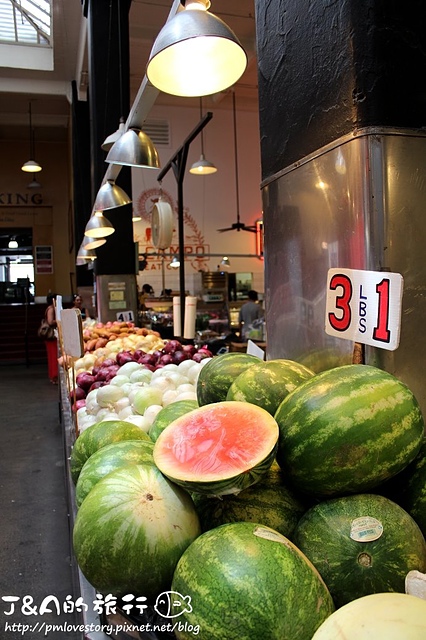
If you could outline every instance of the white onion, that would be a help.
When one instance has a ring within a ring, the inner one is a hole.
[[[190,392],[194,392],[195,390],[194,385],[189,383],[185,383],[178,386],[176,389],[179,395],[183,393]]]
[[[162,401],[163,406],[166,406],[171,403],[175,401],[178,395],[178,393],[176,389],[170,389],[163,394],[163,403]]]
[[[170,363],[161,368],[161,372],[164,376],[163,372],[167,372],[176,371],[178,370],[178,365],[176,364]]]
[[[150,387],[153,388],[157,388],[163,393],[164,393],[169,390],[175,389],[176,385],[174,383],[170,378],[166,377],[160,377],[151,381]]]
[[[115,420],[117,419],[117,415],[116,413],[112,413],[110,409],[105,407],[104,407],[100,409],[96,415],[97,421],[98,422],[106,420]]]
[[[132,403],[132,407],[134,408],[135,412],[141,415],[145,415],[146,410],[152,405],[157,405],[161,406],[162,398],[162,391],[158,388],[149,386],[145,387],[141,387],[135,395]]]
[[[183,375],[187,376],[189,370],[199,363],[194,362],[196,361],[190,360],[183,360],[178,366],[178,372],[183,374]]]
[[[122,365],[118,371],[119,376],[120,375],[126,375],[130,379],[130,375],[134,372],[144,367],[143,366],[136,362],[132,362],[132,361],[126,363]]]
[[[173,373],[166,377],[173,381],[175,387],[177,387],[180,385],[188,383],[189,381],[187,376],[180,373]]]
[[[193,392],[186,391],[188,392],[183,392],[178,394],[175,401],[186,400],[193,400],[197,401],[197,395],[195,391]]]
[[[136,425],[137,426],[142,430],[147,433],[148,433],[151,423],[146,417],[138,415],[132,414],[134,415],[130,415],[123,421],[129,422]]]
[[[102,407],[108,407],[112,405],[124,396],[124,392],[121,387],[112,385],[107,385],[98,388],[97,393],[97,400],[98,404]]]
[[[141,367],[141,368],[131,373],[130,377],[130,381],[131,383],[138,382],[142,382],[148,384],[150,383],[152,376],[153,372],[145,367]]]
[[[112,378],[111,379],[109,383],[110,385],[117,386],[122,386],[129,383],[129,377],[125,375],[118,374]]]
[[[199,363],[194,363],[194,365],[188,370],[187,374],[188,380],[194,384],[195,385],[202,367],[201,362]]]
[[[114,410],[118,413],[125,408],[130,406],[130,402],[128,397],[126,396],[121,397],[118,401],[114,403]]]
[[[130,405],[126,407],[125,407],[119,411],[118,412],[118,418],[121,420],[127,420],[125,419],[132,415],[133,415],[133,410],[131,406]]]
[[[144,417],[149,421],[151,426],[156,416],[163,407],[160,405],[152,405],[148,407],[144,413]]]

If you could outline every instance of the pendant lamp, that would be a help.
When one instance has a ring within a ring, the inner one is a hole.
[[[33,178],[31,182],[27,185],[27,188],[34,189],[41,188],[42,186],[36,179],[34,174],[33,173]]]
[[[125,131],[125,123],[124,118],[120,118],[119,128],[113,133],[108,136],[102,144],[101,148],[106,151],[109,151],[118,139],[122,136]]]
[[[105,244],[107,239],[103,238],[89,238],[91,237],[85,235],[81,247],[87,250],[92,250],[97,248]]]
[[[247,64],[247,55],[235,34],[221,19],[208,11],[210,0],[186,0],[184,10],[177,12],[173,18],[168,20],[158,35],[151,51],[146,71],[147,79],[160,91],[177,96],[186,97],[209,95],[223,91],[236,83],[245,71]]]
[[[198,175],[208,175],[217,172],[216,166],[212,163],[205,159],[204,150],[204,143],[203,128],[200,133],[201,139],[201,154],[200,158],[197,162],[193,163],[189,171],[191,174]],[[202,99],[200,96],[200,121],[202,117]]]
[[[36,173],[42,170],[42,168],[40,164],[34,160],[35,156],[35,147],[34,134],[32,126],[32,119],[31,100],[29,103],[29,121],[30,143],[30,159],[22,165],[21,170],[28,173]]]
[[[14,237],[10,239],[8,243],[8,248],[11,249],[17,249],[19,245],[15,237]]]
[[[113,226],[107,218],[103,215],[102,211],[95,211],[89,220],[85,228],[84,235],[93,238],[102,238],[110,235],[116,231]]]
[[[99,190],[93,207],[95,211],[102,211],[126,205],[132,202],[130,198],[119,186],[115,184],[114,180],[107,180],[101,187]]]
[[[112,146],[106,158],[106,162],[119,165],[140,167],[154,169],[158,169],[160,165],[158,153],[149,136],[139,129],[128,129]]]
[[[180,267],[180,262],[178,257],[176,256],[174,256],[169,266],[172,268],[176,269]]]

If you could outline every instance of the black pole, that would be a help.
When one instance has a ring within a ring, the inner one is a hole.
[[[161,182],[163,178],[172,167],[177,184],[178,190],[177,198],[178,212],[179,261],[180,263],[179,281],[180,291],[180,308],[181,330],[181,337],[184,335],[185,295],[184,240],[184,217],[183,194],[183,183],[189,147],[191,143],[204,128],[214,115],[209,111],[205,115],[187,137],[179,148],[169,160],[161,171],[158,176],[157,181]]]

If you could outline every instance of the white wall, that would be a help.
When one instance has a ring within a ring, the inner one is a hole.
[[[237,218],[233,117],[232,110],[213,110],[213,117],[204,129],[204,150],[206,158],[215,164],[218,169],[217,173],[206,176],[195,176],[189,173],[190,166],[199,159],[201,151],[201,135],[190,144],[183,186],[183,201],[185,216],[185,247],[187,252],[197,252],[197,260],[189,253],[185,265],[185,273],[190,276],[201,270],[214,272],[220,262],[220,257],[207,258],[204,254],[230,255],[230,272],[253,272],[253,287],[260,292],[264,292],[263,277],[263,261],[257,258],[232,258],[232,254],[254,255],[256,251],[256,235],[245,231],[218,233],[217,229],[230,226]],[[251,225],[262,216],[260,185],[260,154],[258,113],[239,111],[237,115],[239,198],[241,222]],[[149,254],[156,251],[147,239],[146,229],[150,227],[150,215],[155,198],[159,196],[158,170],[132,169],[132,191],[134,212],[138,211],[145,219],[134,224],[135,238],[140,244],[140,254],[148,250],[148,268],[138,275],[138,285],[149,282],[158,294],[162,288],[162,260]],[[169,147],[157,145],[161,163],[164,167],[199,121],[199,110],[192,108],[168,108],[159,106],[153,108],[148,120],[169,120],[171,133],[171,143]],[[165,176],[161,186],[174,211],[175,227],[171,249],[178,251],[177,214],[177,182],[172,169]],[[169,269],[167,259],[165,271],[165,287],[179,290],[179,279],[178,270]],[[185,287],[192,293],[193,282],[189,277]]]

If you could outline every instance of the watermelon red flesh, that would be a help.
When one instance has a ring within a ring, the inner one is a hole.
[[[152,441],[155,442],[166,427],[177,418],[194,409],[198,408],[198,402],[195,400],[182,400],[173,402],[161,409],[155,418],[149,430],[149,435]]]
[[[258,358],[249,354],[233,352],[214,356],[200,371],[197,381],[197,399],[200,406],[218,402],[225,401],[229,388],[233,382],[240,374],[251,366],[259,362]]]
[[[78,477],[85,462],[91,455],[104,446],[116,442],[128,440],[143,440],[150,441],[149,435],[133,424],[129,422],[117,420],[107,420],[92,425],[83,431],[76,440],[72,449],[70,460],[70,468],[72,480],[76,484]]]
[[[283,474],[275,462],[262,479],[257,483],[235,495],[231,495],[216,497],[199,494],[193,494],[194,503],[199,517],[202,530],[206,531],[223,524],[242,521],[260,523],[274,529],[283,535],[290,539],[299,520],[306,511],[308,507],[286,486]]]
[[[118,597],[132,593],[145,596],[152,602],[161,591],[169,590],[174,569],[182,553],[200,533],[199,522],[192,501],[187,493],[164,478],[153,463],[118,468],[100,480],[85,498],[77,514],[73,534],[73,545],[76,558],[82,572],[95,589],[105,594],[110,593]]]
[[[128,440],[111,444],[103,447],[91,455],[84,465],[79,475],[76,486],[76,503],[79,507],[87,495],[98,481],[112,471],[120,467],[131,464],[137,464],[145,462],[153,462],[152,455],[154,444],[146,440]]]
[[[274,530],[255,523],[244,523],[224,524],[201,535],[186,550],[179,561],[173,576],[172,590],[191,597],[191,611],[185,609],[179,619],[181,623],[176,631],[178,640],[192,640],[191,625],[199,625],[198,639],[203,640],[250,640],[266,638],[270,640],[307,640],[334,609],[331,597],[318,573],[301,552],[289,541]]]
[[[415,458],[421,445],[424,429],[424,422],[418,403],[408,387],[391,375],[374,367],[363,365],[349,365],[320,373],[302,384],[284,399],[274,416],[280,426],[280,437],[277,460],[294,486],[303,492],[320,497],[326,497],[366,491],[398,473]]]
[[[260,406],[274,415],[279,405],[287,395],[305,381],[313,377],[314,372],[294,361],[283,359],[278,359],[265,362],[260,361],[247,369],[236,378],[229,388],[226,399],[247,402]]]
[[[359,494],[321,502],[307,511],[300,521],[294,533],[294,543],[307,556],[320,572],[332,595],[335,605],[339,607],[357,598],[373,593],[393,591],[404,593],[406,574],[411,570],[416,569],[422,571],[426,571],[426,542],[417,524],[403,509],[393,502],[382,496],[366,494]],[[383,528],[383,532],[376,540],[366,541],[370,537],[380,534],[380,524]],[[371,518],[363,523],[358,518]],[[351,539],[351,531],[357,540]],[[359,525],[359,532],[354,531]]]
[[[222,495],[238,492],[260,480],[270,467],[274,459],[278,438],[278,427],[273,417],[261,408],[247,403],[235,402],[219,402],[196,409],[178,418],[166,428],[159,437],[154,446],[154,462],[167,477],[190,491],[215,495]]]

